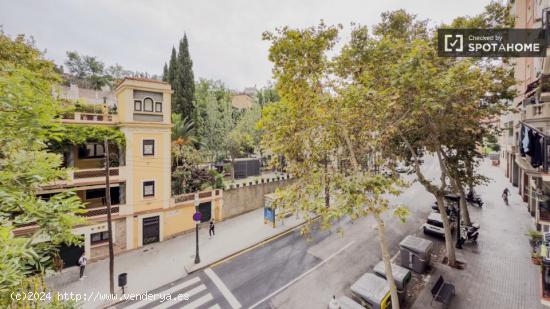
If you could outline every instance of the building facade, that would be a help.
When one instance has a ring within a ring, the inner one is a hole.
[[[197,208],[201,211],[203,221],[211,219],[222,220],[222,190],[207,191],[177,196],[171,196],[171,88],[169,84],[159,81],[134,78],[125,78],[111,94],[104,91],[78,90],[74,86],[62,88],[58,94],[61,98],[86,104],[99,104],[101,112],[77,111],[63,118],[64,123],[79,126],[110,126],[118,129],[125,137],[125,145],[109,144],[110,188],[113,238],[115,253],[138,248],[148,244],[164,240],[194,229],[195,225],[192,216]],[[68,179],[43,186],[39,194],[43,199],[68,189],[74,190],[86,205],[85,214],[88,224],[74,228],[74,233],[83,236],[84,247],[61,247],[61,255],[66,266],[74,265],[83,250],[89,259],[100,259],[108,256],[105,153],[104,142],[91,141],[81,145],[67,145],[63,153],[65,165],[71,171]],[[20,235],[33,228],[29,226],[16,230]]]
[[[516,83],[517,96],[510,105],[512,111],[501,117],[500,122],[501,134],[499,142],[501,146],[500,164],[513,187],[517,187],[520,195],[526,206],[526,210],[532,216],[534,228],[542,233],[550,233],[550,80],[550,56],[542,58],[512,58]],[[510,2],[515,19],[515,28],[548,28],[550,1],[546,0],[518,0]],[[541,302],[546,305],[550,305],[550,257],[544,256],[541,275]]]

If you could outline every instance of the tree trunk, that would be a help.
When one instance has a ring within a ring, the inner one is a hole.
[[[392,309],[398,309],[400,308],[397,290],[394,279],[392,271],[391,262],[391,258],[389,253],[387,241],[385,237],[385,231],[384,222],[378,213],[375,212],[374,214],[378,227],[378,232],[379,242],[382,254],[382,258],[384,263],[384,269],[386,276],[388,284],[389,282],[390,291],[391,295]]]
[[[463,188],[460,184],[459,187],[460,203],[462,218],[464,225],[471,225],[471,220],[469,214],[468,206],[465,193]]]
[[[436,194],[437,203],[440,214],[443,222],[445,238],[446,254],[447,252],[448,262],[449,266],[456,267],[456,260],[454,248],[453,244],[452,233],[450,226],[450,221],[447,215],[445,204],[444,198],[444,194]]]
[[[451,183],[453,187],[453,190],[456,194],[460,196],[459,207],[460,207],[461,215],[463,221],[465,225],[471,225],[471,222],[467,205],[466,197],[462,184],[459,180],[452,178],[451,179]]]

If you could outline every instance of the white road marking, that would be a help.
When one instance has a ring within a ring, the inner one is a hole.
[[[291,281],[277,290],[267,296],[251,306],[249,309],[252,309],[258,306],[270,298],[279,293],[291,285],[298,281],[324,264],[337,255],[342,252],[354,243],[355,241],[353,240],[336,252],[331,255],[321,262],[302,274]]]
[[[164,295],[171,294],[186,287],[190,286],[198,282],[200,282],[200,277],[196,277],[194,278],[186,281],[176,285],[166,290],[160,292],[155,294],[162,294]],[[124,307],[124,309],[136,309],[144,306],[155,301],[159,301],[158,297],[157,299],[145,299],[142,301],[140,301],[131,305],[127,307]]]
[[[238,300],[236,298],[230,291],[227,287],[221,280],[214,272],[212,269],[208,268],[204,270],[204,272],[213,282],[217,287],[229,303],[233,309],[238,309],[242,307]]]
[[[170,300],[165,301],[154,307],[154,309],[160,309],[167,308],[177,303],[182,301],[186,302],[187,301],[181,298],[180,299],[177,295]],[[186,294],[190,300],[192,296],[204,290],[206,290],[206,286],[202,284],[188,291],[185,291],[180,294]]]
[[[213,296],[209,293],[199,298],[192,302],[182,307],[182,309],[193,309],[197,308],[202,305],[213,299]]]
[[[221,307],[217,304],[215,304],[215,305],[209,308],[210,309],[221,309]]]

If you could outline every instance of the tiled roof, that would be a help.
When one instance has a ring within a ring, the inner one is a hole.
[[[255,103],[253,99],[249,96],[245,94],[241,94],[237,95],[232,96],[232,105],[234,108],[241,109],[247,109],[252,108]]]

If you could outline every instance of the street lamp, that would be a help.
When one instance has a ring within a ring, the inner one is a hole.
[[[199,248],[199,227],[201,220],[201,214],[199,211],[197,205],[196,207],[196,211],[193,216],[193,219],[196,223],[196,229],[195,227],[196,235],[196,251],[194,264],[198,264],[200,263]]]

